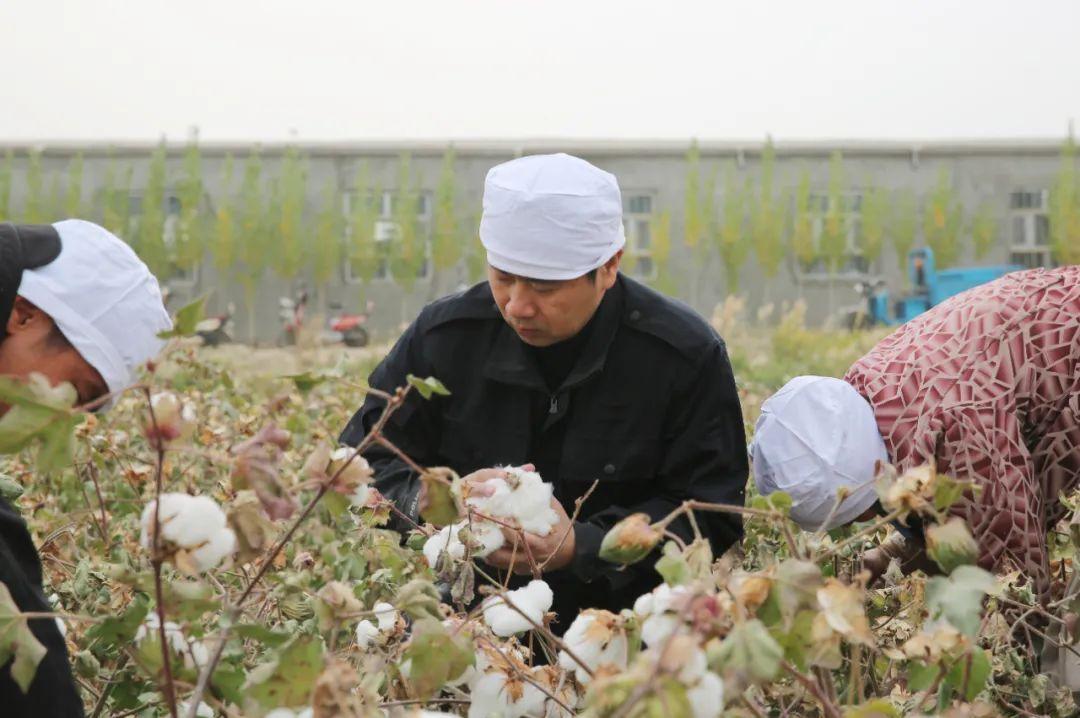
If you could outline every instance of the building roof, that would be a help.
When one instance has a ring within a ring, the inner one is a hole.
[[[389,156],[407,152],[415,156],[440,156],[452,145],[459,155],[504,157],[561,151],[590,157],[625,156],[683,157],[692,144],[693,140],[657,139],[524,138],[520,139],[453,139],[266,142],[244,141],[200,141],[200,149],[203,155],[246,154],[255,146],[266,156],[280,155],[292,145],[311,157]],[[1006,156],[1059,155],[1064,141],[1060,138],[1002,138],[992,139],[888,140],[843,139],[821,140],[777,140],[774,145],[777,157],[821,157],[839,151],[846,156],[970,156],[981,155]],[[148,155],[158,144],[153,142],[121,140],[101,141],[41,140],[43,141],[0,142],[0,153],[9,150],[22,154],[36,149],[46,156],[67,156],[82,152],[86,157],[113,155]],[[754,157],[761,155],[764,145],[761,140],[704,140],[696,140],[701,156]],[[170,155],[182,153],[187,144],[181,141],[170,141],[165,144]]]

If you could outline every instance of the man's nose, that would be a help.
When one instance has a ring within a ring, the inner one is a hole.
[[[536,308],[529,291],[525,288],[520,288],[516,287],[511,288],[508,301],[505,310],[507,315],[515,319],[527,319],[533,317],[536,313]]]

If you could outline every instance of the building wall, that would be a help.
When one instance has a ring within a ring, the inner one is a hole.
[[[997,243],[981,264],[1004,264],[1010,260],[1011,225],[1010,195],[1017,191],[1048,191],[1060,166],[1059,140],[1019,142],[891,143],[778,143],[773,183],[778,193],[795,187],[804,171],[809,173],[812,191],[823,195],[828,188],[830,154],[841,151],[847,187],[854,191],[874,185],[895,192],[909,189],[922,199],[935,188],[941,167],[948,169],[957,199],[964,205],[966,223],[983,202],[994,207],[998,222]],[[683,245],[687,142],[540,142],[456,142],[456,191],[461,214],[479,216],[484,176],[491,166],[522,154],[563,150],[576,154],[617,175],[624,196],[649,195],[653,211],[671,210],[671,267],[676,295],[707,316],[729,292],[719,258],[713,256],[703,263]],[[308,158],[307,208],[314,216],[328,181],[344,192],[351,191],[360,163],[366,163],[372,185],[391,189],[396,185],[400,153],[408,151],[422,190],[433,192],[439,179],[445,143],[377,143],[301,145]],[[788,258],[774,281],[766,282],[752,251],[739,277],[751,314],[766,301],[777,304],[805,298],[810,322],[823,322],[859,300],[853,285],[867,275],[847,274],[833,278],[805,274]],[[347,284],[344,266],[319,303],[341,302],[348,309],[359,309],[367,299],[375,303],[372,329],[388,338],[430,301],[461,286],[466,279],[463,267],[419,280],[409,294],[389,280],[376,279],[367,285]],[[145,186],[152,145],[53,145],[40,146],[46,193],[50,192],[50,176],[65,177],[68,164],[77,152],[84,155],[83,196],[88,203],[101,190],[109,162],[133,167],[132,188]],[[749,178],[756,186],[761,174],[761,144],[700,143],[702,177],[716,176],[720,196],[729,167],[740,185]],[[249,330],[243,294],[236,283],[221,277],[208,257],[192,282],[170,281],[174,307],[211,289],[210,311],[221,311],[230,301],[238,305],[237,335],[247,339]],[[268,272],[258,289],[254,310],[256,339],[261,343],[272,343],[280,338],[279,297],[292,295],[298,287]],[[222,173],[226,154],[234,155],[234,191],[238,186],[250,145],[202,145],[201,152],[207,209],[212,211],[222,192]],[[904,288],[904,275],[889,243],[868,274],[883,277],[894,292]],[[24,207],[27,146],[10,146],[15,153],[12,207]],[[278,174],[285,146],[264,146],[261,151],[263,178]],[[169,179],[182,176],[183,145],[170,146],[167,167]],[[959,265],[975,263],[969,241]]]

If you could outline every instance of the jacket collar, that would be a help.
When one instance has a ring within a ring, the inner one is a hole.
[[[594,316],[595,323],[578,359],[573,368],[559,389],[565,389],[583,382],[604,368],[610,348],[620,324],[624,298],[623,282],[621,276],[605,294]],[[528,352],[526,345],[500,316],[498,328],[483,370],[484,377],[502,383],[521,386],[547,393],[548,388]]]

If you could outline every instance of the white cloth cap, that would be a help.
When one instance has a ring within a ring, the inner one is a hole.
[[[876,493],[873,484],[876,462],[889,459],[870,404],[848,383],[834,378],[802,376],[793,379],[763,404],[751,447],[751,457],[755,482],[760,493],[766,495],[776,491],[786,491],[793,499],[791,516],[804,530],[815,531],[826,521],[836,502],[838,489],[847,486],[850,492],[825,528],[831,529],[851,522],[876,502]]]
[[[625,245],[621,193],[615,176],[579,158],[560,153],[522,157],[493,167],[486,177],[479,233],[491,266],[514,275],[543,280],[564,280],[579,277],[603,265]]]
[[[61,239],[61,252],[55,261],[38,268],[24,271],[18,293],[50,316],[66,338],[86,361],[100,373],[112,393],[131,385],[137,367],[159,353],[165,343],[156,335],[171,328],[172,322],[164,306],[157,280],[129,246],[104,228],[84,220],[70,219],[53,224]]]

